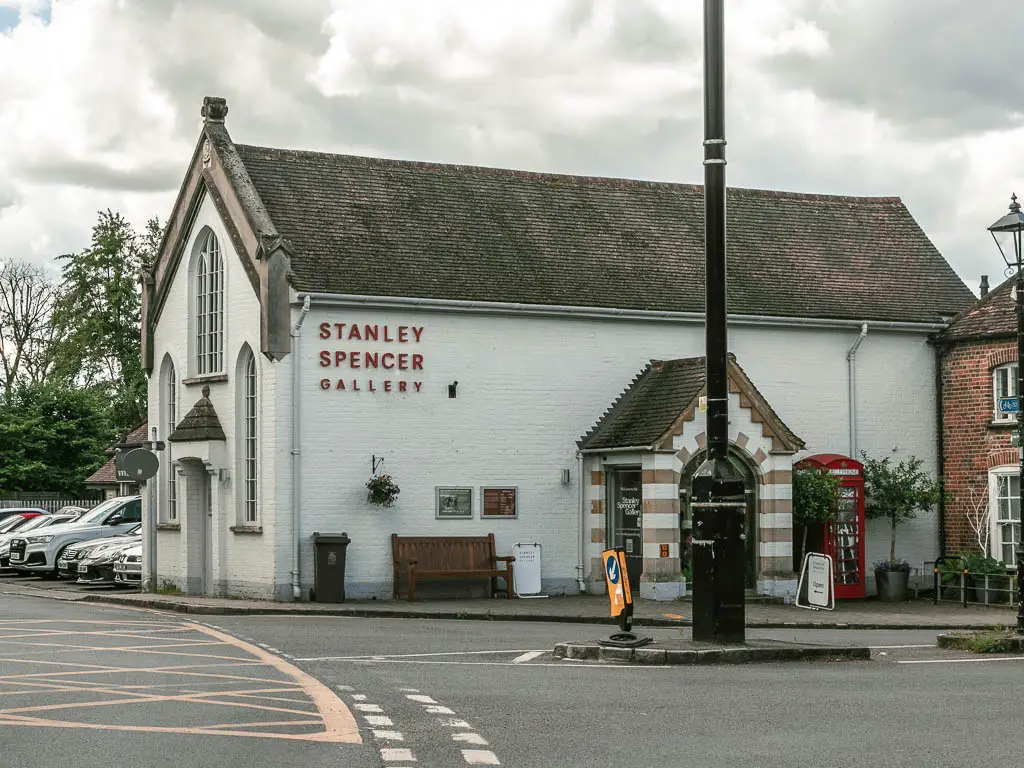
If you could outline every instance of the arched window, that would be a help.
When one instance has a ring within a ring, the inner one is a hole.
[[[256,525],[258,521],[258,404],[257,400],[258,386],[256,359],[251,350],[246,348],[242,364],[242,395],[243,405],[241,412],[243,422],[240,431],[242,442],[241,454],[243,465],[244,488],[243,495],[243,517],[245,525]]]
[[[224,324],[223,320],[224,300],[224,275],[222,254],[216,237],[211,230],[207,234],[200,253],[195,274],[196,286],[195,290],[196,304],[196,370],[198,375],[216,374],[223,372],[223,362]]]
[[[175,366],[168,356],[163,365],[162,387],[161,398],[163,402],[162,412],[165,446],[166,444],[164,459],[166,479],[166,500],[164,516],[166,522],[173,523],[178,521],[176,478],[172,458],[172,443],[166,441],[166,437],[173,433],[177,424],[177,384]]]

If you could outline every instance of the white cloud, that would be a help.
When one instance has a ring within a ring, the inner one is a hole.
[[[240,142],[599,175],[621,175],[698,183],[702,180],[701,3],[668,0],[518,0],[514,4],[473,0],[246,0],[58,0],[47,24],[44,0],[0,1],[0,7],[23,10],[21,24],[0,36],[0,255],[44,260],[86,244],[97,209],[119,209],[140,226],[151,215],[166,217],[198,135],[201,97],[220,94],[230,101],[229,131]],[[935,242],[972,286],[982,270],[995,274],[998,258],[983,228],[1000,215],[1014,186],[1024,195],[1024,172],[1018,169],[1024,134],[1014,122],[1021,99],[1001,107],[998,88],[984,94],[985,109],[959,122],[925,93],[908,100],[878,89],[914,87],[917,62],[871,48],[871,37],[888,5],[878,0],[821,3],[804,0],[733,0],[727,5],[727,116],[730,184],[830,193],[902,196]],[[927,9],[940,8],[943,65],[939,69],[955,94],[957,71],[984,71],[984,40],[954,24],[959,0],[901,0],[899,14],[890,14],[885,37],[925,45]]]

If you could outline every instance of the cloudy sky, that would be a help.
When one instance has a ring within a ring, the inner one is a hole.
[[[702,182],[701,0],[7,0],[0,0],[0,257],[43,262],[86,245],[98,209],[118,209],[139,225],[153,215],[166,218],[198,136],[203,95],[221,95],[229,100],[228,128],[236,142],[392,157],[695,183]],[[983,272],[1001,278],[1000,259],[985,227],[1005,212],[1011,190],[1024,195],[1024,72],[1016,47],[1024,35],[1024,10],[1009,0],[988,0],[980,5],[956,0],[727,0],[728,176],[730,185],[837,194],[901,196],[935,243],[972,289]]]

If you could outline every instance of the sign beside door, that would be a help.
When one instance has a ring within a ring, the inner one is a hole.
[[[620,468],[611,469],[609,532],[608,542],[611,547],[621,548],[627,565],[630,585],[634,589],[638,588],[639,578],[643,571],[642,514],[642,472],[640,468]]]

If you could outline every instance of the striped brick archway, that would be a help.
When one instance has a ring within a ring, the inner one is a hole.
[[[675,385],[666,379],[673,374],[682,380],[692,359],[654,363],[640,374],[582,442],[590,483],[585,489],[589,533],[589,581],[599,589],[604,585],[600,554],[608,536],[607,477],[610,468],[621,465],[642,467],[642,514],[643,573],[640,579],[641,596],[668,599],[679,593],[681,554],[680,486],[684,471],[696,467],[695,460],[706,447],[703,418],[699,411],[700,390],[686,390],[686,380],[678,385],[680,407],[647,447],[634,440],[619,448],[606,439],[607,453],[598,448],[606,431],[618,438],[636,429],[630,420],[646,425],[653,417],[643,409],[645,389],[658,392],[659,419],[671,412],[664,406],[665,392]],[[796,583],[792,560],[792,471],[794,454],[803,448],[803,441],[789,430],[733,359],[729,369],[730,398],[730,441],[733,451],[745,461],[756,481],[756,590],[759,594],[784,595],[795,593]],[[673,366],[684,373],[673,373]]]

